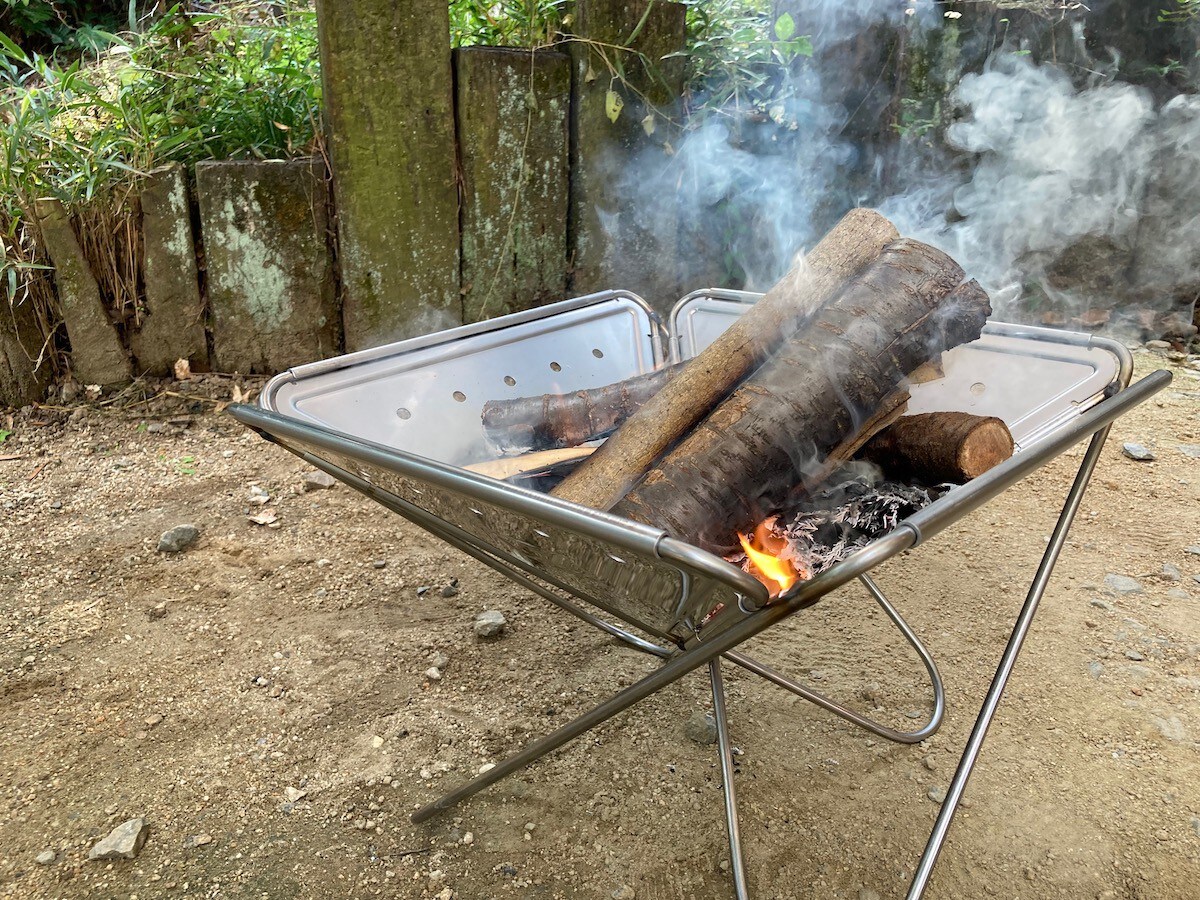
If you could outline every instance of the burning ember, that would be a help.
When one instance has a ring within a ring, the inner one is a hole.
[[[778,536],[772,531],[778,517],[771,517],[758,525],[752,536],[738,535],[742,547],[747,557],[747,570],[768,588],[772,597],[779,596],[802,578],[806,579],[812,575],[802,563],[798,569],[795,561],[785,555],[790,547],[786,537]]]
[[[893,528],[904,518],[926,505],[952,485],[926,488],[854,477],[822,489],[784,513],[770,517],[758,525],[752,535],[737,534],[744,556],[737,554],[726,558],[751,574],[768,588],[772,598],[779,596],[799,581],[814,577]]]

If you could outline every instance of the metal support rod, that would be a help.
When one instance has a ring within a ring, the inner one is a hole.
[[[719,658],[713,658],[709,663],[709,667],[722,776],[727,830],[730,848],[730,859],[736,900],[749,900],[744,861],[741,845],[731,744],[729,735],[724,693]]]
[[[929,676],[934,693],[934,708],[927,722],[919,728],[910,732],[900,731],[881,724],[870,718],[833,700],[825,695],[794,680],[762,662],[738,651],[731,651],[723,655],[730,661],[877,736],[902,744],[916,744],[934,734],[941,726],[945,710],[945,697],[943,683],[935,661],[907,623],[869,576],[863,573],[859,579],[920,658]]]
[[[989,728],[1031,624],[1098,460],[1111,426],[1107,426],[1094,435],[1081,464],[1028,593],[955,773],[907,894],[908,900],[918,900],[923,895]]]
[[[439,799],[417,810],[411,818],[414,823],[423,822],[441,810],[447,809],[565,744],[758,633],[817,601],[821,595],[838,587],[913,544],[916,534],[902,526],[863,550],[836,572],[827,572],[808,583],[809,587],[786,600],[767,607],[745,618],[711,639],[673,657],[661,667],[555,731],[535,741],[494,767]]]

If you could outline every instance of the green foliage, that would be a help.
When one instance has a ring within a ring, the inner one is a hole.
[[[542,47],[553,43],[559,29],[564,23],[564,10],[568,0],[450,0],[451,45],[455,47],[477,45],[493,46]]]
[[[713,111],[762,112],[780,124],[790,124],[786,106],[791,94],[789,75],[800,60],[813,54],[811,38],[796,33],[796,23],[790,14],[785,13],[772,22],[772,3],[768,0],[685,0],[687,5],[689,93],[696,102],[692,115]]]
[[[1179,23],[1197,19],[1200,19],[1200,0],[1173,0],[1174,5],[1170,8],[1160,9],[1158,20],[1165,23]]]
[[[0,33],[4,33],[29,52],[43,52],[53,49],[95,51],[107,45],[107,34],[128,24],[129,5],[111,0],[0,0]]]

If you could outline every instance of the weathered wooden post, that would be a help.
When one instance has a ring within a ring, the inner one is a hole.
[[[317,0],[326,127],[335,186],[346,345],[351,351],[462,321],[459,288],[459,241],[448,7],[444,0]]]
[[[469,46],[455,52],[457,118],[462,177],[462,284],[464,321],[475,321],[564,299],[566,291],[568,188],[568,115],[570,103],[571,63],[566,53]]]
[[[571,45],[574,61],[572,119],[572,193],[573,293],[580,294],[619,286],[640,293],[664,311],[679,298],[677,213],[661,169],[670,161],[664,145],[672,131],[658,116],[647,120],[652,105],[670,112],[682,89],[684,71],[681,59],[663,59],[686,48],[685,6],[659,0],[576,0],[576,40]],[[609,66],[619,66],[620,76],[615,78]],[[621,52],[613,48],[625,46],[636,52]],[[647,195],[660,189],[660,197]]]

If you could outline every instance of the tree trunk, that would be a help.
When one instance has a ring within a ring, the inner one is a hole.
[[[960,412],[934,412],[902,417],[867,443],[860,455],[882,467],[890,476],[904,478],[915,477],[927,483],[950,482],[958,484],[975,478],[1012,456],[1014,449],[1012,436],[1003,420],[993,417],[982,417]]]
[[[674,536],[722,553],[735,544],[737,531],[747,531],[786,502],[789,494],[811,477],[820,478],[838,461],[847,457],[866,439],[864,424],[883,424],[873,418],[909,373],[951,347],[977,338],[990,311],[987,295],[974,281],[961,285],[963,270],[945,254],[919,242],[902,239],[891,244],[880,256],[784,343],[778,353],[705,418],[612,510],[619,515],[664,528]]]
[[[805,321],[843,286],[844,282],[874,260],[898,234],[891,222],[869,210],[853,209],[788,275],[624,423],[623,427],[552,492],[556,496],[601,510],[610,509],[657,459],[683,437]]]

